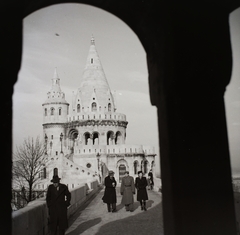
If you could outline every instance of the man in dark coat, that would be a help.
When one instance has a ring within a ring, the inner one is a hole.
[[[121,195],[123,195],[121,203],[125,205],[126,212],[127,211],[133,212],[133,203],[134,201],[133,194],[135,194],[134,178],[131,176],[129,176],[129,172],[127,171],[126,170],[125,175],[122,179],[122,181],[120,191]]]
[[[148,175],[148,176],[150,188],[152,190],[154,185],[153,176],[152,169],[151,168],[149,172]]]
[[[141,206],[141,210],[146,210],[144,211],[148,210],[146,208],[146,200],[148,200],[148,197],[146,188],[148,184],[147,181],[146,177],[143,177],[143,175],[142,171],[139,171],[138,174],[138,176],[135,181],[135,186],[137,189],[137,201],[139,201]]]
[[[63,184],[59,183],[60,182],[60,178],[56,175],[54,175],[52,180],[53,184],[49,185],[47,192],[46,200],[49,212],[50,221],[50,225],[51,235],[57,235],[57,230],[59,230],[59,235],[64,235],[65,231],[68,226],[67,213],[67,207],[70,206],[71,194],[69,191],[67,186]]]
[[[114,173],[113,171],[109,171],[109,173],[107,177],[106,177],[104,181],[105,189],[104,195],[102,199],[104,203],[107,203],[108,212],[116,212],[116,201],[117,203],[116,196],[116,187],[117,183],[114,177]]]

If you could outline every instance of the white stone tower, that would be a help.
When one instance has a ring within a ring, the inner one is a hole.
[[[60,136],[65,134],[65,124],[67,120],[69,105],[65,99],[65,94],[61,91],[60,84],[60,79],[57,73],[57,69],[55,67],[54,75],[52,79],[52,85],[51,90],[47,93],[47,97],[46,101],[42,104],[43,108],[43,132],[45,140],[46,150],[50,156],[58,155],[62,152],[63,144]]]
[[[43,130],[45,138],[46,153],[50,162],[47,171],[49,180],[52,175],[52,170],[56,167],[63,182],[74,187],[80,183],[97,178],[101,183],[109,170],[115,171],[115,177],[120,183],[125,170],[129,170],[131,175],[136,176],[138,170],[142,170],[146,174],[150,168],[154,170],[155,154],[154,147],[141,145],[128,145],[125,143],[126,139],[126,129],[128,124],[125,114],[117,113],[116,103],[107,80],[96,49],[94,37],[92,37],[85,67],[82,76],[79,81],[79,87],[74,95],[73,93],[71,108],[65,99],[65,94],[61,91],[60,84],[60,80],[56,68],[52,80],[52,88],[47,94],[47,98],[43,105]]]

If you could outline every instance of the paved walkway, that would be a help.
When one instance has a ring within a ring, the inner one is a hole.
[[[127,235],[163,235],[162,207],[161,198],[161,194],[157,193],[158,192],[148,190],[148,195],[149,199],[147,202],[147,211],[142,211],[138,201],[136,201],[136,194],[134,197],[134,212],[126,212],[124,206],[120,204],[121,202],[121,196],[119,192],[119,188],[117,188],[117,213],[107,212],[107,205],[103,203],[102,198],[104,192],[103,188],[99,193],[85,208],[81,208],[70,218],[69,223],[69,227],[67,231],[66,230],[66,235],[80,235],[78,234],[87,235],[118,235],[122,234]]]

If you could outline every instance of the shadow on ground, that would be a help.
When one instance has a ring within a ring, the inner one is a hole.
[[[108,223],[102,226],[96,234],[99,235],[112,235],[112,234],[116,235],[120,234],[129,235],[144,235],[148,234],[155,235],[163,235],[162,209],[162,203],[157,204],[155,207],[151,208],[153,201],[149,200],[151,201],[148,201],[147,206],[148,210],[133,216],[129,216],[129,217],[111,222]],[[135,201],[134,205],[139,211],[139,203]],[[125,212],[128,213],[132,213],[130,212]]]
[[[94,218],[96,219],[89,220],[78,225],[78,227],[72,231],[68,233],[67,234],[67,235],[71,235],[80,234],[82,233],[91,227],[92,227],[101,222],[102,219],[100,218]]]

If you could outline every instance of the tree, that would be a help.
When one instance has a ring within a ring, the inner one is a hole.
[[[19,202],[16,206],[17,208],[22,207],[26,204],[38,197],[43,193],[43,190],[34,190],[39,182],[42,178],[46,178],[46,171],[47,157],[45,153],[45,145],[40,140],[38,136],[34,142],[34,138],[25,139],[22,145],[16,148],[16,152],[14,154],[14,160],[12,170],[13,182],[12,184],[13,192],[17,193],[17,196],[22,202],[19,206]],[[37,196],[34,195],[37,194]]]

